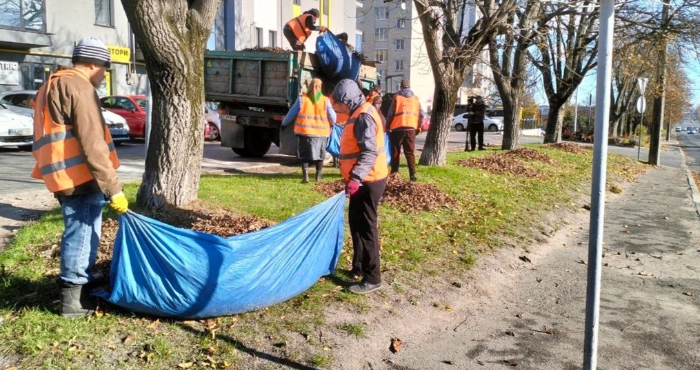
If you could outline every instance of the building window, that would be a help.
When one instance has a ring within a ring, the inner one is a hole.
[[[389,12],[387,7],[376,7],[375,10],[375,19],[378,20],[387,20],[389,15]]]
[[[293,5],[299,5],[300,7],[301,3],[300,5],[300,0],[293,0]]]
[[[400,29],[404,29],[406,26],[405,27],[406,19],[404,18],[400,18],[402,19],[397,19],[396,28]]]
[[[375,31],[375,41],[386,41],[387,39],[387,29],[385,28],[376,28]]]
[[[395,69],[396,71],[400,71],[404,70],[404,61],[402,60],[396,60],[395,63]]]
[[[328,16],[329,12],[330,5],[330,1],[328,0],[322,0],[323,8],[322,14]]]
[[[355,49],[357,52],[361,52],[363,39],[363,34],[356,34],[355,45]]]
[[[361,12],[362,11],[357,11],[356,17],[357,21],[357,23],[364,23],[364,21],[365,13]]]
[[[395,41],[395,45],[397,50],[403,50],[405,47],[405,40],[403,39],[396,39]]]
[[[112,0],[95,0],[95,24],[100,25],[112,27],[113,26],[112,7]]]
[[[384,49],[378,49],[380,50],[375,50],[375,62],[384,62],[387,60],[388,54],[388,50]]]
[[[256,29],[256,45],[259,47],[263,47],[263,29],[258,27]]]
[[[269,46],[272,47],[276,47],[276,37],[277,39],[276,31],[269,31]]]
[[[6,0],[0,2],[0,28],[11,28],[24,29],[36,31],[45,31],[46,27],[45,16],[45,0]]]

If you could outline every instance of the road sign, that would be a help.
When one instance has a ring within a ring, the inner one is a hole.
[[[647,84],[648,80],[648,78],[638,78],[638,87],[640,91],[641,94],[644,94]]]
[[[637,111],[640,113],[644,113],[646,109],[646,101],[644,97],[645,96],[640,96],[637,101],[636,106]]]

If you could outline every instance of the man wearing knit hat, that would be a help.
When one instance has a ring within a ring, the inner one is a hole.
[[[65,229],[61,239],[59,284],[61,293],[60,314],[65,317],[72,318],[84,317],[94,312],[95,304],[88,290],[97,283],[92,273],[100,238],[102,218],[102,202],[108,200],[111,207],[119,214],[127,211],[128,203],[116,174],[119,162],[109,130],[102,116],[99,98],[94,88],[100,84],[111,61],[110,52],[102,42],[94,38],[85,38],[74,47],[72,58],[74,68],[65,68],[54,73],[38,91],[34,101],[34,137],[33,152],[36,162],[32,177],[43,180],[48,190],[53,193],[61,205]]]

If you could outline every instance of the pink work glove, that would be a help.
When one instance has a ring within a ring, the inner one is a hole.
[[[357,181],[353,180],[350,180],[346,185],[346,190],[345,188],[346,193],[348,196],[352,196],[358,192],[360,187],[360,185]]]

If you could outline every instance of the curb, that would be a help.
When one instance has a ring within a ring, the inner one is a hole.
[[[686,164],[686,157],[682,149],[678,148],[679,151],[682,157],[681,167],[686,173],[687,180],[691,190],[692,200],[695,206],[696,213],[700,218],[700,192],[698,189],[697,185],[694,180],[692,174],[690,170]]]

